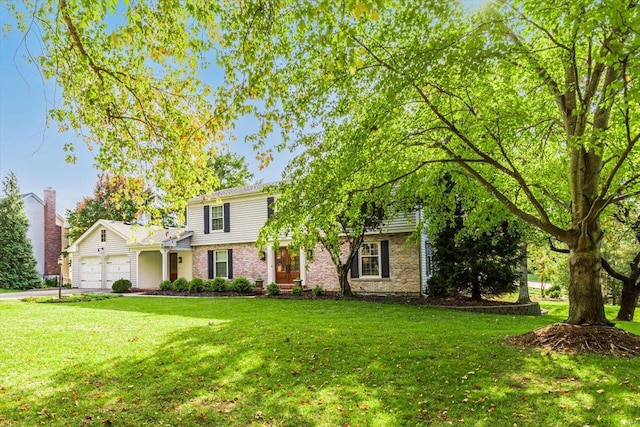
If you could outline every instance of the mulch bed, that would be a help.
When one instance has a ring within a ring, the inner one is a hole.
[[[542,348],[548,353],[593,354],[628,357],[640,357],[640,336],[632,334],[624,330],[613,327],[603,326],[581,326],[557,323],[520,335],[510,338],[509,343],[526,348]]]

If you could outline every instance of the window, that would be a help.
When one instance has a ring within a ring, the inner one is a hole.
[[[227,251],[215,251],[214,255],[215,257],[215,277],[222,277],[227,278],[228,274],[227,270],[228,262]]]
[[[106,229],[101,229],[100,232],[100,241],[101,243],[105,243],[106,241]]]
[[[223,230],[224,224],[224,213],[222,204],[217,206],[211,206],[211,230]]]
[[[359,252],[360,256],[360,277],[380,277],[380,242],[363,242]]]

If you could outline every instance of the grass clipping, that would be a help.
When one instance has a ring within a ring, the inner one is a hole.
[[[542,348],[548,353],[593,354],[628,357],[640,357],[640,337],[619,328],[603,326],[580,326],[561,323],[556,323],[509,339],[512,344],[529,348]]]

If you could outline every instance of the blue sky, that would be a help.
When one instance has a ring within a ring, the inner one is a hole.
[[[13,29],[9,33],[0,35],[0,180],[12,169],[18,177],[20,188],[23,193],[32,192],[42,198],[44,188],[53,187],[57,193],[57,212],[63,215],[85,196],[91,196],[99,172],[94,166],[93,157],[79,137],[71,133],[59,133],[55,123],[47,126],[46,111],[60,95],[60,90],[51,82],[44,81],[36,66],[27,61],[28,53],[27,48],[34,54],[38,52],[39,42],[34,36],[25,41],[22,34],[16,30],[12,17],[0,5],[0,29],[9,23]],[[244,155],[256,179],[268,182],[278,180],[290,156],[286,153],[278,154],[270,166],[260,171],[251,146],[242,141],[244,133],[255,125],[247,119],[238,125],[238,140],[230,147],[231,151]],[[77,159],[76,165],[65,163],[65,154],[62,147],[67,142],[75,142]]]

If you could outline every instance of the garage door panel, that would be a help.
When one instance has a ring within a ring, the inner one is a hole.
[[[125,279],[130,280],[130,260],[128,256],[119,256],[115,257],[112,257],[107,261],[106,266],[106,276],[107,288],[111,288],[113,283],[117,280],[121,279]]]
[[[99,257],[86,257],[81,259],[80,274],[80,288],[100,288],[101,286],[102,269],[101,268],[101,261]]]

